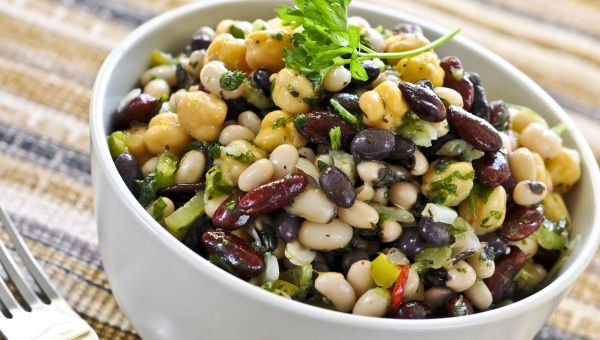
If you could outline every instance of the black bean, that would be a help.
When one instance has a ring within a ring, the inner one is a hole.
[[[260,68],[255,70],[253,74],[253,80],[259,90],[260,90],[267,96],[271,96],[271,82],[270,78],[273,73],[269,70],[265,68]]]
[[[445,308],[448,315],[452,317],[469,315],[474,314],[474,310],[472,305],[470,301],[466,297],[462,295],[453,295],[446,300],[445,304]]]
[[[206,49],[208,48],[212,41],[211,37],[208,35],[204,33],[197,33],[192,36],[192,40],[190,44],[191,51]]]
[[[353,186],[346,174],[338,168],[334,166],[330,166],[321,172],[319,178],[319,183],[323,191],[328,198],[339,207],[346,208],[350,208],[354,203],[356,198],[356,194]]]
[[[500,185],[508,180],[511,175],[506,153],[499,151],[501,152],[489,153],[486,154],[482,157],[472,162],[476,177],[480,182],[488,186],[493,187]]]
[[[128,102],[122,109],[113,115],[114,125],[114,130],[124,130],[129,128],[132,123],[136,122],[147,123],[159,110],[162,103],[160,99],[148,94],[142,93]]]
[[[419,222],[419,226],[418,226],[420,235],[423,240],[435,246],[445,246],[452,242],[452,236],[450,232],[450,225],[445,223],[439,222],[434,222],[431,218],[424,216]]]
[[[478,149],[485,152],[498,152],[503,146],[502,140],[498,132],[490,123],[466,111],[459,106],[451,105],[448,109],[448,121],[451,127],[457,132],[460,137]]]
[[[418,300],[414,300],[410,301],[402,302],[397,312],[393,316],[394,318],[405,319],[426,319],[434,317],[434,310],[425,302]]]
[[[438,268],[440,269],[430,269],[425,272],[423,278],[426,283],[432,286],[445,287],[445,283],[448,279],[448,275],[447,270],[443,268]]]
[[[407,82],[400,82],[399,87],[411,110],[420,118],[427,121],[436,122],[440,122],[444,120],[446,116],[446,109],[443,103],[433,90],[429,89],[428,87],[420,86]]]
[[[274,226],[277,236],[281,239],[286,242],[292,242],[297,239],[298,234],[298,230],[302,221],[302,219],[285,211],[281,210],[275,215],[274,222]]]
[[[121,177],[128,188],[136,198],[139,196],[139,187],[135,181],[143,179],[143,174],[140,166],[138,162],[134,156],[128,153],[121,153],[114,161],[115,165]]]
[[[361,112],[359,104],[359,98],[355,93],[350,93],[340,92],[342,93],[337,93],[332,96],[331,99],[336,100],[340,105],[353,114],[357,114]]]
[[[354,249],[350,251],[343,254],[341,258],[341,266],[344,273],[347,273],[351,266],[356,262],[363,260],[369,260],[369,257],[366,251],[362,249],[358,248],[359,249]]]
[[[422,80],[421,80],[417,82],[416,81],[416,85],[427,88],[432,91],[435,91],[435,89],[432,82],[430,80],[426,79]]]
[[[395,26],[392,30],[395,34],[404,33],[411,33],[413,34],[422,36],[423,32],[421,26],[420,26],[416,24],[407,23],[403,23]]]
[[[369,60],[365,60],[360,62],[367,74],[368,78],[366,81],[360,80],[352,77],[350,85],[354,87],[359,88],[365,87],[372,83],[378,77],[380,73],[380,69],[373,62]]]
[[[277,247],[278,243],[278,238],[276,234],[275,230],[271,222],[271,218],[265,215],[258,217],[252,222],[260,240],[260,247],[259,251],[262,253],[270,252],[274,251]]]
[[[394,148],[392,152],[388,157],[388,159],[401,160],[405,160],[409,159],[413,156],[416,149],[415,143],[410,139],[399,135],[395,135],[395,143]]]
[[[492,101],[489,105],[490,117],[490,122],[497,130],[502,131],[506,130],[508,127],[510,122],[509,119],[509,112],[508,108],[502,100]]]
[[[444,85],[445,86],[453,89],[459,93],[463,99],[463,108],[468,111],[471,109],[474,97],[474,87],[470,80],[465,75],[462,64],[458,58],[453,56],[444,57],[440,62],[440,66],[445,70]]]
[[[202,236],[207,230],[211,228],[211,220],[206,216],[197,219],[192,223],[186,236],[183,241],[186,246],[195,252],[203,256],[207,254],[202,243]]]
[[[167,196],[171,194],[191,193],[195,193],[205,188],[205,182],[200,182],[198,183],[183,183],[177,184],[163,188],[158,192],[162,195],[166,195]]]
[[[395,137],[393,133],[387,130],[373,128],[369,128],[356,134],[351,143],[351,153],[363,160],[381,160],[386,158],[393,152],[395,144]]]
[[[473,84],[474,90],[474,95],[473,102],[470,109],[470,112],[479,117],[487,121],[490,121],[490,111],[488,101],[486,95],[485,89],[481,83],[481,80],[478,74],[473,72],[467,72],[466,75],[467,79]]]
[[[421,237],[418,228],[405,228],[399,238],[396,242],[397,247],[408,257],[413,257],[417,254],[421,252],[425,249],[425,243]]]
[[[329,266],[323,261],[316,261],[316,260],[312,262],[312,267],[314,271],[323,273],[324,272],[329,272],[330,270]]]
[[[487,242],[487,246],[493,251],[495,258],[497,258],[506,254],[508,249],[508,243],[505,238],[501,236],[496,232],[493,232],[478,236],[481,242]]]
[[[536,263],[541,264],[546,270],[550,270],[558,260],[560,258],[561,252],[560,250],[550,250],[540,247],[539,246],[538,250],[534,256],[533,259]]]

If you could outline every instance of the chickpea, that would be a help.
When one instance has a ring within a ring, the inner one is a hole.
[[[272,100],[277,106],[293,115],[303,112],[307,112],[310,108],[310,105],[306,101],[315,97],[315,90],[309,80],[304,76],[297,73],[297,71],[288,68],[284,68],[278,72],[273,80]]]
[[[530,124],[525,128],[523,130],[519,136],[519,142],[522,146],[526,147],[532,151],[537,153],[544,158],[550,158],[555,156],[560,152],[562,145],[562,140],[558,134],[547,128],[547,126],[541,123],[535,122]]]
[[[352,78],[349,70],[342,66],[335,66],[330,68],[328,72],[324,76],[322,85],[325,90],[331,92],[338,92],[345,88],[348,84],[349,85]]]
[[[459,93],[453,89],[445,87],[436,87],[435,89],[435,93],[440,97],[444,99],[450,103],[451,105],[455,105],[461,107],[463,107],[464,103],[463,104],[463,99],[460,93]]]
[[[284,53],[284,48],[291,46],[288,40],[289,36],[286,32],[278,31],[270,31],[262,30],[250,33],[246,38],[246,61],[250,68],[255,69],[262,68],[266,68],[273,72],[278,72],[286,66],[283,61]]]
[[[144,88],[144,93],[148,94],[157,98],[164,98],[162,97],[168,98],[170,91],[170,87],[168,83],[163,79],[158,78],[150,81]]]
[[[315,289],[326,298],[331,301],[335,309],[342,312],[347,312],[351,311],[356,301],[356,296],[352,287],[345,279],[342,274],[335,272],[320,273],[315,282]]]
[[[476,234],[479,235],[491,232],[501,227],[506,215],[506,211],[507,195],[505,190],[502,186],[498,186],[491,191],[487,197],[481,197],[474,192],[471,199],[463,201],[459,208],[459,215],[467,221],[473,227]]]
[[[393,130],[401,126],[403,116],[409,109],[407,104],[400,90],[396,84],[390,81],[385,81],[374,89],[366,92],[360,96],[359,103],[360,108],[364,113],[363,120],[366,125],[370,127],[375,127],[384,129]]]
[[[227,69],[241,71],[249,74],[252,70],[248,65],[246,61],[246,56],[247,48],[243,39],[237,39],[230,34],[224,33],[226,34],[219,34],[212,42],[207,49],[205,59],[205,64],[211,61],[216,60],[222,61],[226,65]]]
[[[513,106],[509,106],[510,120],[510,129],[516,131],[514,132],[520,133],[530,124],[534,122],[540,123],[546,126],[548,126],[545,120],[537,113],[525,107]]]
[[[430,164],[429,168],[423,176],[422,181],[421,191],[431,202],[441,204],[447,206],[455,206],[461,203],[464,199],[468,197],[473,186],[474,170],[471,162],[464,162],[450,161],[441,165],[439,160]]]
[[[390,199],[393,204],[405,208],[406,210],[410,210],[416,202],[419,194],[417,185],[409,182],[397,182],[391,186],[390,191]]]
[[[180,125],[179,119],[177,114],[170,112],[165,112],[155,116],[149,121],[148,129],[144,134],[143,140],[146,147],[150,153],[156,155],[161,153],[167,149],[178,155],[181,154],[191,139],[185,131]]]
[[[223,173],[223,176],[226,181],[233,184],[238,183],[240,175],[254,162],[261,159],[266,158],[266,154],[264,151],[245,140],[239,140],[239,139],[231,142],[224,148],[220,157],[214,161],[215,165],[219,166]],[[239,159],[240,154],[248,156],[248,160]]]
[[[240,113],[237,120],[239,125],[240,125],[244,126],[249,129],[255,134],[256,134],[260,131],[261,119],[257,114],[252,111],[245,111],[241,113]]]
[[[434,87],[438,87],[443,85],[444,71],[440,66],[440,62],[437,56],[434,52],[426,52],[413,57],[401,59],[397,64],[397,70],[402,80],[414,83],[426,79],[431,81]]]
[[[544,214],[547,218],[553,221],[559,221],[565,219],[569,226],[571,221],[569,212],[561,195],[557,193],[550,193],[543,201]]]
[[[225,126],[221,132],[219,136],[219,142],[223,145],[227,145],[233,141],[242,139],[245,140],[253,140],[255,136],[253,132],[249,129],[243,126],[235,124],[230,124],[232,125]]]
[[[156,79],[162,79],[166,81],[169,86],[174,86],[177,84],[176,69],[176,65],[160,65],[152,68],[146,71],[141,75],[140,80],[141,85],[145,87],[151,80]]]
[[[285,144],[291,144],[297,147],[301,147],[306,145],[306,140],[299,134],[294,125],[292,117],[287,111],[277,110],[271,112],[264,117],[261,123],[261,128],[254,141],[259,147],[268,152],[273,151],[278,145]]]
[[[562,148],[556,156],[548,160],[546,164],[552,180],[554,191],[561,194],[567,192],[578,181],[581,176],[580,159],[580,155],[576,150],[567,148]]]
[[[525,148],[518,148],[511,153],[509,159],[509,166],[512,174],[516,182],[519,182],[525,180],[536,180],[537,176],[537,168],[535,159],[533,155],[529,149]]]
[[[430,42],[426,38],[421,35],[410,33],[401,33],[390,37],[385,40],[384,51],[387,52],[403,52],[416,49],[425,46]],[[391,65],[394,65],[398,63],[400,59],[391,59],[387,62]]]
[[[130,128],[124,132],[125,138],[125,143],[129,152],[133,155],[140,164],[144,164],[146,161],[152,157],[144,142],[144,136],[148,128],[145,124],[140,124],[134,126]]]
[[[207,141],[212,141],[217,140],[227,113],[227,104],[215,95],[206,93],[201,91],[186,93],[178,105],[177,109],[181,127],[190,135],[196,139]]]
[[[206,159],[203,153],[199,151],[195,150],[191,150],[184,154],[179,163],[179,166],[175,174],[175,180],[177,184],[184,183],[197,183],[201,178],[204,173],[205,168],[206,164]]]

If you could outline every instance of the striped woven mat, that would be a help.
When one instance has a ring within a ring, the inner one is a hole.
[[[98,69],[109,52],[128,32],[155,15],[186,2],[181,0],[0,0],[0,204],[10,212],[33,251],[67,300],[95,328],[102,339],[134,339],[138,337],[112,297],[98,252],[90,182],[88,108],[92,84]],[[503,56],[537,81],[570,113],[600,158],[600,139],[593,135],[600,127],[600,0],[427,0],[417,1],[395,0],[367,0],[431,20],[447,27],[462,26],[464,34]],[[600,253],[537,336],[541,339],[571,339],[600,338]]]

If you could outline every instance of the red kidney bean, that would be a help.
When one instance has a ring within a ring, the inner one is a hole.
[[[413,300],[401,303],[398,310],[394,313],[393,317],[401,319],[426,319],[434,317],[434,310],[426,303],[422,301],[418,300]]]
[[[379,67],[374,64],[371,60],[365,60],[360,62],[367,74],[368,79],[364,81],[356,79],[357,78],[352,78],[350,84],[351,87],[360,88],[365,87],[372,83],[379,76],[380,72]]]
[[[514,178],[512,175],[512,173],[510,173],[507,179],[507,180],[500,184],[504,187],[504,188],[507,194],[507,197],[509,202],[512,201],[512,196],[516,183]]]
[[[388,159],[399,160],[406,160],[411,158],[416,150],[416,146],[414,142],[410,139],[399,135],[395,135],[395,143],[394,148],[392,152],[388,157]]]
[[[420,86],[407,82],[400,82],[399,87],[408,105],[413,112],[423,120],[434,122],[439,122],[444,120],[446,116],[446,108],[441,100],[434,91],[425,86]]]
[[[487,247],[492,249],[495,257],[496,258],[500,257],[506,254],[508,250],[508,244],[506,240],[496,232],[493,232],[478,236],[481,242],[487,242]]]
[[[543,210],[540,206],[539,208],[514,205],[507,213],[502,227],[499,232],[504,237],[510,241],[518,241],[523,239],[534,233],[541,225],[544,218]]]
[[[297,116],[294,122],[294,124],[299,133],[311,143],[319,144],[330,145],[330,140],[329,133],[332,128],[340,127],[343,145],[348,145],[356,133],[356,131],[350,123],[342,119],[340,115],[326,110],[321,110],[317,111],[312,111],[302,116]]]
[[[445,223],[439,222],[435,222],[429,217],[424,216],[421,219],[418,226],[419,232],[422,239],[427,242],[434,246],[445,246],[451,243],[453,238],[450,232],[450,225]]]
[[[448,315],[452,317],[469,315],[474,313],[474,309],[471,303],[465,296],[461,295],[453,295],[448,298],[445,303],[445,308]]]
[[[465,76],[469,81],[473,84],[474,92],[473,102],[470,109],[470,112],[479,117],[487,121],[490,121],[490,111],[484,87],[481,83],[481,79],[477,73],[467,72]]]
[[[495,187],[507,181],[511,176],[511,174],[506,154],[502,152],[497,152],[493,153],[487,153],[482,157],[472,162],[476,177],[481,183],[491,187]]]
[[[265,68],[260,68],[255,70],[252,78],[258,89],[262,91],[266,96],[271,96],[271,82],[270,78],[273,73],[269,70]]]
[[[355,203],[356,195],[352,184],[345,173],[335,166],[330,166],[321,172],[319,178],[319,183],[323,191],[328,198],[339,207],[345,208],[349,208]]]
[[[114,114],[114,130],[123,130],[128,129],[133,122],[138,122],[147,123],[159,111],[161,104],[161,100],[149,94],[142,93],[128,102],[122,109]]]
[[[517,247],[515,246],[510,246],[510,252],[507,254],[499,258],[495,262],[495,269],[494,273],[491,277],[484,280],[492,295],[494,303],[502,300],[508,291],[511,283],[513,279],[526,262],[526,254]]]
[[[121,177],[128,188],[136,198],[139,196],[139,187],[135,181],[143,179],[143,174],[140,166],[138,162],[134,156],[130,154],[126,153],[121,153],[114,161],[115,165]]]
[[[274,225],[277,236],[281,239],[286,242],[292,242],[297,239],[298,233],[299,228],[303,220],[299,217],[282,210],[275,215],[274,221]]]
[[[502,147],[502,140],[497,130],[488,122],[472,114],[457,106],[451,105],[448,109],[448,113],[447,117],[451,127],[458,133],[460,137],[478,149],[485,152],[498,152]]]
[[[241,213],[252,215],[271,212],[292,202],[292,200],[302,193],[308,184],[308,180],[305,174],[296,173],[284,178],[273,181],[262,185],[243,195],[238,204],[238,208]]]
[[[237,207],[241,198],[244,193],[240,191],[237,191],[229,196],[216,210],[212,218],[213,226],[217,228],[221,228],[227,230],[235,230],[244,227],[250,221],[250,216],[246,214],[242,214]]]
[[[356,134],[351,143],[351,153],[363,160],[381,160],[386,158],[393,152],[395,145],[395,137],[393,133],[387,130],[374,128],[369,128]]]
[[[471,109],[474,97],[474,87],[470,80],[465,75],[464,69],[460,60],[454,56],[447,56],[440,61],[440,66],[445,70],[444,82],[444,86],[451,88],[460,93],[463,99],[463,108],[468,111]]]
[[[260,275],[264,269],[264,262],[263,257],[246,242],[237,236],[224,231],[210,230],[203,234],[202,241],[209,254],[216,256],[242,277],[249,278]]]
[[[497,130],[502,131],[506,130],[509,125],[509,112],[508,108],[502,100],[492,101],[489,105],[490,117],[490,122]]]
[[[350,112],[354,114],[358,114],[358,113],[362,112],[359,105],[359,98],[355,93],[350,93],[340,92],[342,93],[337,93],[332,96],[331,99],[336,101],[344,108]],[[331,110],[334,111],[336,110]]]
[[[341,260],[341,267],[344,273],[347,273],[351,266],[356,262],[363,260],[369,260],[369,256],[365,250],[363,249],[358,248],[347,252],[342,255]]]

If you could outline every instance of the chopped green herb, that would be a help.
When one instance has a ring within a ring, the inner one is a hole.
[[[276,129],[282,127],[284,127],[289,121],[289,119],[285,117],[278,117],[272,124],[272,129]]]
[[[249,150],[243,153],[237,154],[226,153],[226,155],[230,157],[239,162],[244,163],[250,164],[255,162],[256,158],[253,152]]]
[[[244,39],[245,37],[245,32],[240,28],[235,25],[232,24],[229,28],[229,30],[230,34],[236,38],[240,39]]]
[[[278,32],[274,33],[270,35],[271,37],[272,38],[276,40],[281,41],[283,38],[283,34],[281,32]]]
[[[211,199],[220,197],[224,195],[228,195],[232,193],[232,189],[229,184],[224,181],[222,172],[220,168],[215,165],[207,171],[206,176],[206,183],[205,200],[209,200]]]
[[[437,131],[435,127],[428,122],[421,119],[411,111],[408,111],[403,117],[402,124],[397,132],[399,134],[414,141],[417,146],[430,147],[432,144],[432,140],[437,140]]]
[[[228,202],[227,201],[226,206],[227,210],[231,211],[235,211],[236,205],[236,201],[234,200],[232,200]]]
[[[291,84],[288,84],[287,88],[289,92],[292,96],[297,98],[300,95],[296,88]]]
[[[152,204],[151,209],[151,214],[154,219],[159,222],[163,219],[164,215],[164,211],[166,207],[166,203],[162,197],[160,197]]]
[[[220,83],[220,87],[224,90],[229,91],[234,91],[242,84],[246,77],[245,73],[238,71],[227,71],[221,75],[219,83]]]
[[[308,120],[308,117],[304,114],[302,113],[295,116],[294,121],[295,126],[299,129],[301,129],[304,127]]]
[[[156,186],[156,173],[151,173],[142,180],[137,180],[136,182],[139,188],[139,194],[138,201],[143,207],[147,207],[154,199],[157,191]]]
[[[356,116],[351,113],[342,106],[337,100],[331,98],[330,103],[333,106],[343,119],[347,121],[357,128],[359,128],[359,122]]]
[[[330,166],[326,163],[320,160],[317,160],[317,166],[320,172],[321,171],[322,171],[329,167]]]
[[[453,181],[454,179],[465,180],[472,180],[474,177],[474,171],[471,171],[463,175],[460,171],[457,170],[452,173],[446,177],[440,180],[432,182],[429,189],[430,193],[430,201],[434,203],[443,204],[446,202],[451,200],[457,193],[457,185]]]
[[[340,147],[341,143],[341,137],[342,139],[341,130],[339,126],[338,127],[332,128],[329,130],[330,143],[333,150],[337,150]]]

